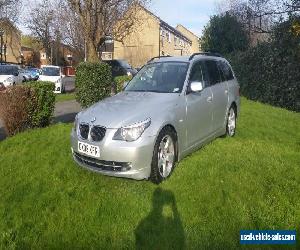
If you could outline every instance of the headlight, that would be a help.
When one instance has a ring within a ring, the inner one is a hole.
[[[12,79],[14,78],[10,77],[5,80],[3,81],[9,83],[10,83],[14,80]]]
[[[113,138],[113,140],[124,140],[129,142],[136,141],[150,125],[151,123],[151,119],[149,118],[145,120],[145,121],[133,124],[133,125],[128,126],[118,129]]]

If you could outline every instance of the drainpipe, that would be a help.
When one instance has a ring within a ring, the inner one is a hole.
[[[158,56],[160,57],[161,47],[161,27],[159,27],[159,52]]]

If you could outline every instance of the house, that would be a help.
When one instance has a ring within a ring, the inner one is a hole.
[[[5,18],[1,18],[0,21],[0,61],[2,58],[2,62],[20,64],[22,59],[21,54],[21,33],[14,25],[10,20]]]
[[[46,51],[41,45],[37,47],[33,48],[30,46],[22,46],[21,51],[22,49],[22,64],[39,67],[42,65],[48,65],[53,64],[51,65],[66,66],[75,66],[79,63],[80,59],[75,51],[71,47],[61,43],[52,42],[50,47],[50,51],[48,54]]]
[[[186,28],[179,24],[176,29],[164,21],[142,6],[138,6],[136,13],[140,21],[138,23],[134,24],[133,31],[123,39],[123,42],[114,41],[113,45],[111,50],[106,50],[102,51],[102,60],[111,59],[126,59],[133,67],[139,67],[145,64],[150,59],[157,56],[169,55],[172,56],[179,56],[190,55],[199,51],[199,38]]]

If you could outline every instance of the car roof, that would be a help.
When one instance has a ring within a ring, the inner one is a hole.
[[[41,68],[49,67],[56,68],[60,68],[60,66],[50,65],[42,65]]]
[[[191,56],[175,56],[177,57],[169,56],[164,56],[151,59],[148,63],[161,62],[192,62],[201,59],[208,59],[223,60],[227,60],[222,57],[218,56],[206,55],[205,54],[201,55],[200,54],[198,55],[194,55],[191,59]]]

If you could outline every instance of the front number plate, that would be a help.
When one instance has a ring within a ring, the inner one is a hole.
[[[87,155],[90,156],[99,158],[100,156],[100,148],[97,146],[91,145],[86,143],[78,142],[78,150],[79,152]]]

